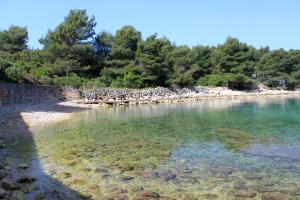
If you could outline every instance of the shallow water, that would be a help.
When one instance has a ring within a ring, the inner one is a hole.
[[[227,101],[222,100],[191,103],[135,106],[106,108],[82,112],[70,120],[48,128],[35,135],[35,143],[42,166],[46,172],[66,185],[94,199],[102,199],[110,197],[117,199],[127,198],[132,199],[140,195],[142,189],[158,193],[162,199],[238,199],[249,196],[253,199],[271,199],[276,197],[280,199],[300,199],[300,101],[296,99],[278,99],[268,100],[264,99],[253,102]]]

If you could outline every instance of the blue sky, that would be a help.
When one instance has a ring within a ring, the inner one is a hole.
[[[259,47],[269,45],[272,49],[283,48],[296,48],[300,49],[300,0],[25,0],[0,0],[0,29],[6,29],[12,24],[22,26],[27,26],[29,33],[29,46],[36,48],[41,47],[38,41],[41,36],[46,34],[49,29],[52,29],[60,23],[68,13],[70,9],[86,9],[89,15],[94,15],[98,23],[96,30],[98,32],[105,30],[109,31],[113,33],[118,29],[124,25],[132,25],[142,32],[144,38],[155,32],[160,36],[166,36],[173,42],[179,45],[184,44],[191,46],[199,44],[206,45],[215,45],[223,42],[229,36],[237,37],[243,42]]]

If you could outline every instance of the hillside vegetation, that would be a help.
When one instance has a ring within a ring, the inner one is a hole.
[[[129,88],[140,88],[162,86],[190,86],[194,85],[213,86],[227,86],[233,89],[250,89],[261,83],[271,87],[281,87],[287,89],[293,89],[300,86],[300,50],[271,50],[267,47],[258,49],[241,42],[235,38],[229,37],[224,43],[217,46],[206,46],[198,45],[191,48],[187,46],[178,46],[165,37],[159,38],[156,33],[142,40],[142,33],[131,26],[125,26],[119,29],[114,35],[106,31],[95,33],[96,20],[93,16],[89,16],[85,10],[72,10],[54,30],[50,30],[38,41],[43,45],[43,49],[29,49],[27,43],[29,38],[26,27],[12,26],[7,30],[0,30],[0,81],[44,85],[69,86],[77,88],[114,87]]]

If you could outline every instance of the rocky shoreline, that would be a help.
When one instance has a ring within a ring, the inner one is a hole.
[[[161,87],[146,89],[137,90],[119,89],[106,89],[106,88],[90,90],[78,90],[80,98],[73,101],[80,104],[120,105],[129,104],[138,104],[161,103],[170,103],[190,101],[210,100],[217,99],[232,99],[252,97],[268,96],[281,95],[300,95],[299,90],[292,91],[282,90],[273,90],[266,88],[260,87],[259,89],[250,91],[239,91],[233,90],[223,87],[205,87],[195,86],[197,87],[181,88],[165,88]]]
[[[49,101],[62,101],[73,102],[77,104],[89,104],[112,105],[139,104],[175,102],[194,101],[216,99],[229,99],[264,96],[279,95],[299,95],[300,91],[298,90],[291,91],[279,89],[272,89],[261,86],[254,90],[248,91],[242,91],[232,90],[225,87],[207,87],[197,86],[184,88],[172,87],[166,88],[162,87],[141,89],[115,89],[111,88],[85,89],[64,88],[49,86],[36,86],[28,85],[10,84],[2,83],[0,86],[0,106],[20,104],[37,103],[41,103]]]

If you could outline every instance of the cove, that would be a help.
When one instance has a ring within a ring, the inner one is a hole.
[[[34,135],[34,139],[37,150],[37,156],[46,172],[59,181],[91,199],[226,199],[237,199],[241,198],[260,199],[300,199],[300,100],[296,98],[274,99],[262,99],[248,102],[223,100],[152,105],[124,106],[87,110],[75,115],[71,120],[51,125]]]

